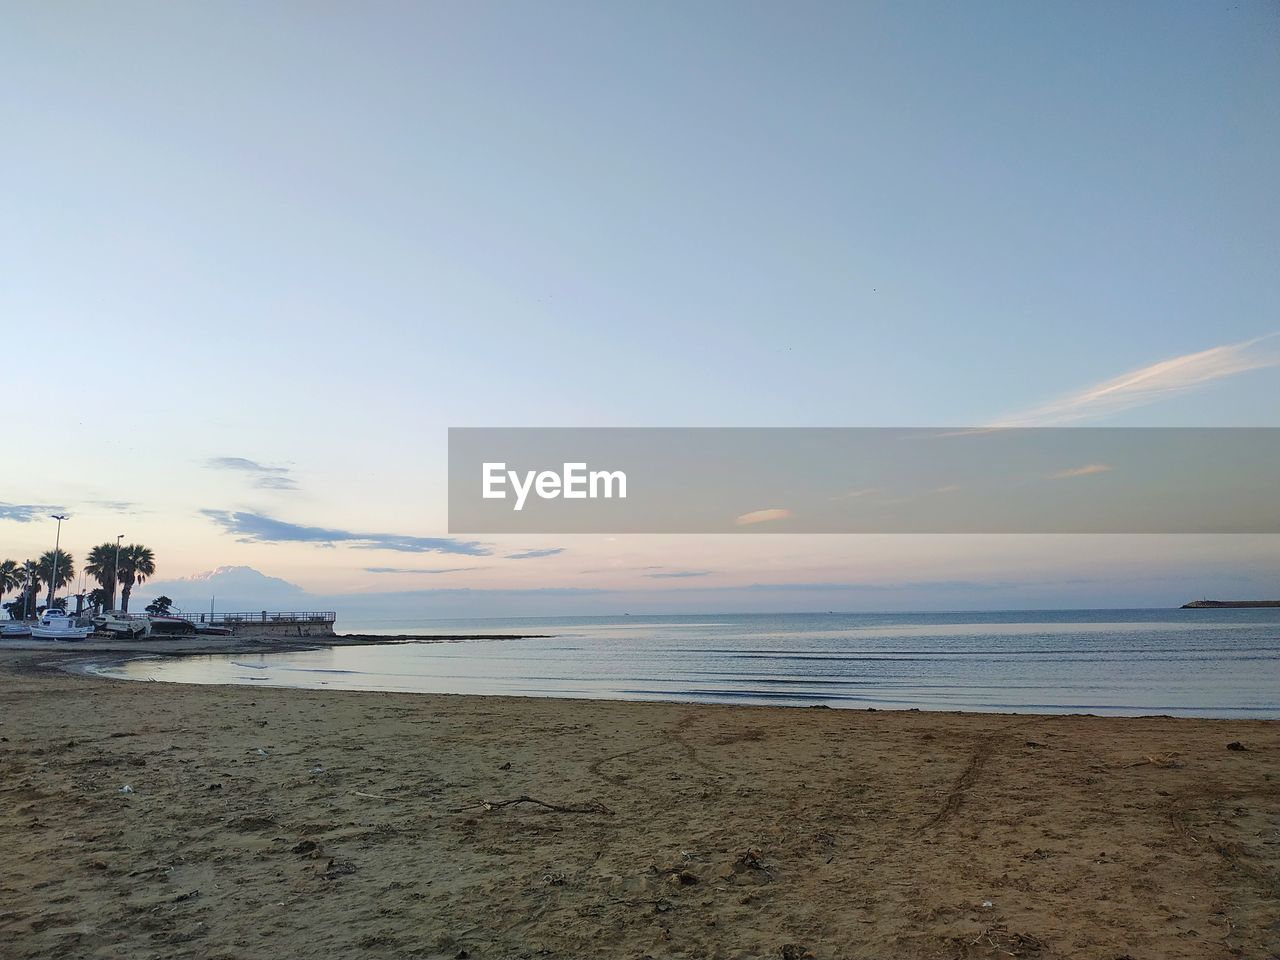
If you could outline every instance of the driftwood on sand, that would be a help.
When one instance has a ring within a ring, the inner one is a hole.
[[[521,795],[511,799],[499,801],[482,801],[469,807],[460,807],[452,808],[449,812],[460,813],[472,808],[478,807],[488,811],[510,806],[527,803],[541,807],[554,812],[563,813],[596,813],[608,815],[612,815],[613,811],[597,800],[593,799],[584,804],[556,804],[537,799],[527,795]]]

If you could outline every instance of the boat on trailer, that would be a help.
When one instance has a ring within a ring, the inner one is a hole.
[[[18,620],[10,621],[0,622],[0,639],[9,638],[23,638],[31,636],[32,621]]]
[[[150,619],[145,616],[131,614],[118,611],[106,611],[93,618],[95,632],[116,637],[133,639],[144,638],[150,635],[152,627]]]

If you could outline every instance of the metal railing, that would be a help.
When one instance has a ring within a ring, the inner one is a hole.
[[[198,624],[221,625],[230,626],[266,623],[305,623],[309,624],[330,623],[336,621],[336,612],[332,611],[287,612],[273,611],[255,611],[257,612],[173,613],[167,615]]]

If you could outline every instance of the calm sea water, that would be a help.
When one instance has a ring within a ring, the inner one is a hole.
[[[336,689],[803,705],[956,710],[1280,718],[1280,609],[1180,611],[1166,609],[922,614],[733,615],[340,623],[342,630],[390,634],[547,633],[547,638],[399,644],[293,653],[134,660],[99,672],[125,678],[196,683],[226,683]]]

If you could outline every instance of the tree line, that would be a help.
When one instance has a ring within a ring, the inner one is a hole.
[[[17,592],[17,599],[1,604],[13,619],[36,616],[41,609],[66,602],[56,597],[57,591],[73,582],[76,574],[74,557],[66,550],[46,551],[38,560],[21,562],[10,560],[0,561],[0,601],[8,594]],[[154,575],[156,568],[153,550],[141,544],[118,545],[110,541],[94,547],[87,554],[83,572],[97,581],[100,586],[88,595],[89,606],[103,610],[115,610],[116,586],[120,588],[120,611],[127,612],[132,589]],[[47,592],[42,606],[40,595],[42,588]]]

